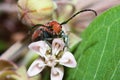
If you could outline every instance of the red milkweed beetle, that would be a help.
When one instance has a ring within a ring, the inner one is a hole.
[[[76,13],[67,20],[61,23],[56,22],[58,21],[54,21],[48,22],[48,23],[44,25],[42,24],[38,24],[32,27],[33,30],[34,28],[38,27],[34,32],[32,35],[32,41],[44,40],[49,41],[53,39],[59,37],[57,38],[61,38],[61,37],[65,40],[66,35],[65,34],[63,30],[62,29],[62,25],[66,24],[67,23],[73,18],[80,13],[83,12],[89,11],[94,12],[95,15],[97,15],[96,11],[95,11],[91,9],[84,9],[86,10],[82,10]],[[66,40],[65,42],[67,42]]]

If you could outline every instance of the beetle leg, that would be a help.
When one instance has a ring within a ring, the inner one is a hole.
[[[61,37],[62,37],[65,43],[65,47],[68,47],[69,40],[68,35],[65,34],[63,30],[61,33]]]
[[[48,47],[52,47],[51,43],[47,40],[44,41],[50,46]]]

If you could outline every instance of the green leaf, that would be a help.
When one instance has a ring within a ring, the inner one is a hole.
[[[66,71],[65,80],[120,80],[120,6],[118,6],[113,8],[112,8],[108,10],[94,20],[89,26],[83,34],[82,37],[82,41],[77,50],[75,54],[76,59],[78,64],[76,68],[72,69],[67,69]]]

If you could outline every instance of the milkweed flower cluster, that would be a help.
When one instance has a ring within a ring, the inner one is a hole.
[[[47,22],[53,19],[53,15],[54,11],[57,7],[57,5],[51,0],[18,0],[18,5],[17,3],[18,7],[18,14],[19,12],[18,16],[19,18],[23,23],[31,26],[42,23],[42,24]]]
[[[40,57],[34,61],[33,62],[29,68],[27,73],[28,73],[29,76],[34,76],[40,73],[46,66],[51,67],[51,80],[62,80],[64,73],[64,69],[63,65],[64,66],[72,68],[76,67],[77,64],[75,59],[71,52],[67,51],[65,48],[65,44],[62,38],[55,38],[52,42],[51,46],[50,46],[44,41],[40,41],[34,42],[29,45],[29,48],[34,51],[36,51],[34,52],[40,55]]]

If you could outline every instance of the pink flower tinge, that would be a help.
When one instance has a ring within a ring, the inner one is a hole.
[[[40,41],[31,43],[29,46],[30,49],[34,51],[41,56],[40,57],[40,58],[36,60],[33,62],[28,70],[28,72],[27,72],[29,76],[33,76],[38,74],[39,73],[47,66],[51,67],[51,80],[62,80],[64,73],[64,68],[63,66],[69,67],[73,68],[76,67],[77,64],[75,59],[73,55],[69,51],[65,51],[64,48],[65,48],[65,44],[63,40],[60,38],[56,38],[58,39],[54,39],[52,43],[52,48],[50,48],[50,46],[44,41]]]

